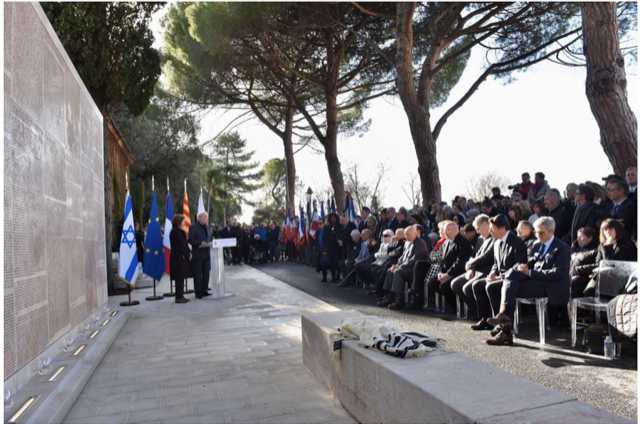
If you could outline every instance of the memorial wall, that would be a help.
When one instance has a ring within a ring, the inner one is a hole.
[[[4,3],[4,302],[4,362],[5,380],[16,374],[53,343],[84,320],[107,301],[103,178],[103,118],[79,76],[38,3]]]

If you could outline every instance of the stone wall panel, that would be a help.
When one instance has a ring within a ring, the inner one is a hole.
[[[28,372],[24,367],[41,353],[54,341],[76,326],[107,301],[104,238],[104,208],[102,166],[103,118],[77,73],[38,3],[4,3],[4,64],[5,91],[4,102],[4,229],[5,233],[4,306],[4,360],[5,381],[17,373]]]

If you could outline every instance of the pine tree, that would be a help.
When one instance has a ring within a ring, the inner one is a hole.
[[[216,201],[222,204],[223,219],[225,223],[233,216],[241,213],[241,204],[253,204],[246,196],[261,187],[260,181],[262,173],[256,170],[259,164],[253,160],[254,151],[246,151],[246,141],[236,132],[222,134],[215,142],[213,156],[213,164],[207,175],[207,182],[210,192]]]

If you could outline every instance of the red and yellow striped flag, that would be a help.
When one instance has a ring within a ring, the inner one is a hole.
[[[186,190],[186,182],[185,185],[185,190],[183,200],[182,209],[182,213],[184,216],[183,227],[184,231],[188,234],[191,223],[190,215],[189,204],[188,194]]]

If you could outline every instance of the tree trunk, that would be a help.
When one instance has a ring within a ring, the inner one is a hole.
[[[599,126],[601,144],[616,174],[624,175],[626,168],[637,164],[637,120],[628,103],[626,88],[627,83],[623,56],[620,49],[618,35],[618,26],[616,14],[616,2],[610,3],[582,3],[583,42],[587,65],[586,94],[593,114]]]
[[[433,137],[430,127],[429,118],[429,113],[425,114],[422,110],[419,109],[407,114],[412,138],[418,162],[418,174],[420,179],[422,203],[425,208],[434,202],[441,202],[441,186],[439,176],[439,168],[437,162],[436,141]]]
[[[441,201],[441,189],[436,152],[436,142],[430,129],[429,94],[430,81],[424,82],[416,90],[414,77],[412,52],[413,48],[413,17],[416,7],[415,3],[397,3],[396,38],[398,45],[396,56],[397,85],[399,94],[409,122],[411,134],[418,162],[418,172],[420,179],[423,206],[427,206],[434,201]]]
[[[337,90],[332,92],[327,89],[326,106],[326,134],[324,142],[325,157],[332,186],[334,193],[337,211],[340,212],[344,210],[345,194],[343,175],[341,169],[341,165],[338,158],[337,147],[337,134],[338,130],[337,119]]]
[[[286,170],[286,207],[292,214],[295,210],[295,191],[296,171],[292,140],[293,124],[293,119],[295,111],[295,107],[292,101],[288,101],[285,124],[285,130],[282,139],[284,147]]]
[[[104,199],[105,205],[104,209],[105,223],[106,271],[108,295],[114,295],[114,280],[112,254],[112,237],[113,233],[112,216],[112,211],[114,202],[112,190],[112,177],[110,166],[108,139],[108,127],[106,117],[103,117],[103,153],[104,175]]]

